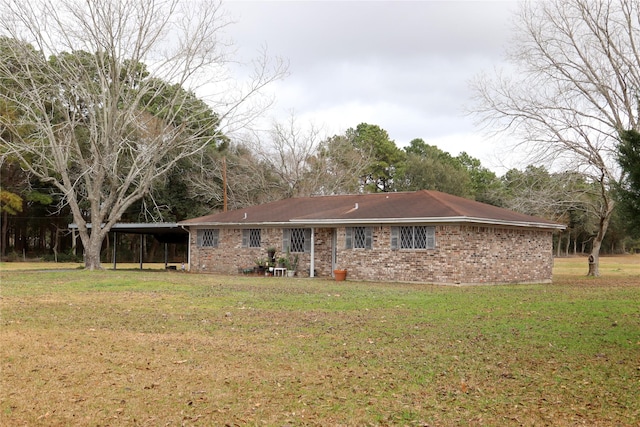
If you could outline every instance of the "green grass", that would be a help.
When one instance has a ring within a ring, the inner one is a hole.
[[[269,426],[338,425],[428,425],[432,426],[487,425],[637,425],[640,418],[640,257],[603,258],[602,278],[586,278],[584,259],[557,260],[554,284],[460,287],[304,279],[217,276],[154,271],[23,271],[0,267],[0,425],[265,425]]]

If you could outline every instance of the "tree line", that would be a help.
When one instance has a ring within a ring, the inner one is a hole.
[[[228,207],[232,209],[286,197],[325,194],[435,189],[566,223],[568,229],[556,238],[556,253],[590,253],[589,274],[598,275],[598,253],[622,251],[635,247],[638,226],[640,57],[640,0],[524,2],[514,17],[515,37],[508,54],[513,71],[480,76],[472,84],[473,102],[469,109],[487,129],[510,135],[514,148],[534,155],[529,167],[497,176],[466,153],[454,156],[417,138],[401,149],[379,125],[363,123],[326,139],[317,129],[300,127],[294,119],[273,125],[267,134],[239,134],[264,114],[271,101],[262,89],[288,74],[287,62],[263,52],[249,64],[246,81],[231,77],[230,67],[240,67],[222,31],[229,24],[218,2],[131,0],[0,2],[0,145],[2,232],[2,251],[68,251],[66,224],[75,222],[87,269],[101,268],[100,255],[111,227],[118,221],[174,221]]]
[[[268,134],[238,140],[226,138],[224,144],[208,147],[196,156],[181,161],[161,180],[155,182],[149,194],[130,207],[121,218],[122,222],[174,222],[224,209],[225,185],[227,209],[235,209],[290,197],[352,193],[428,190],[436,190],[560,222],[568,227],[555,237],[554,248],[556,256],[589,253],[598,227],[597,206],[600,198],[599,187],[582,174],[574,171],[550,171],[541,166],[528,166],[524,170],[512,169],[500,176],[482,165],[480,161],[464,152],[455,156],[417,137],[404,147],[399,147],[386,131],[377,125],[362,123],[340,134],[321,139],[317,128],[300,126],[293,115],[286,123],[274,123]],[[67,227],[74,219],[68,208],[60,208],[62,200],[56,189],[31,176],[15,162],[8,160],[2,164],[3,217],[2,248],[4,256],[22,257],[24,253],[67,259],[77,253],[71,232]],[[640,249],[640,236],[634,228],[636,224],[621,206],[613,218],[603,245],[603,253],[620,253]],[[124,258],[136,259],[138,239],[125,240]],[[156,244],[150,243],[148,258],[161,255]],[[637,142],[626,146],[640,152]],[[621,155],[621,159],[632,159],[631,155]]]

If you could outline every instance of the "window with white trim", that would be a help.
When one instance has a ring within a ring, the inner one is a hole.
[[[435,227],[419,226],[400,226],[400,227],[391,227],[391,248],[395,250],[400,249],[435,249]]]
[[[219,229],[197,229],[197,247],[218,247],[219,243]]]

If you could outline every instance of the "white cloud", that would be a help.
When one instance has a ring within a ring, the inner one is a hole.
[[[474,128],[471,120],[462,113],[464,105],[469,102],[469,80],[480,72],[500,65],[504,48],[509,40],[510,15],[517,3],[513,1],[236,1],[226,3],[230,15],[238,22],[229,29],[243,58],[250,58],[261,45],[267,45],[271,54],[283,56],[290,61],[290,77],[270,88],[278,101],[273,113],[276,118],[283,118],[294,112],[300,122],[311,122],[323,126],[328,134],[339,133],[362,122],[378,125],[386,130],[399,146],[405,146],[411,139],[420,138],[456,156],[462,150],[480,159],[486,167],[498,168],[491,153],[496,148]]]

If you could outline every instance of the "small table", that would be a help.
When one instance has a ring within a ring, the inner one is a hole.
[[[287,275],[286,274],[287,269],[285,268],[279,267],[275,267],[273,270],[273,276],[279,276],[283,277]]]

